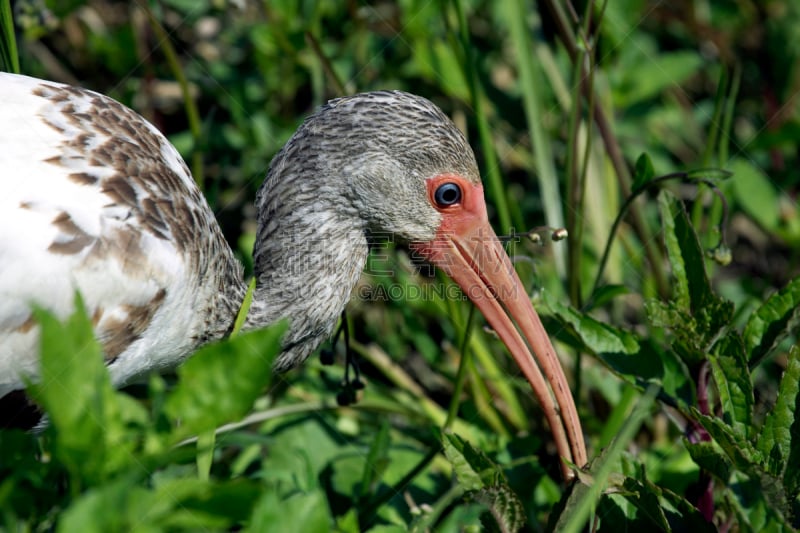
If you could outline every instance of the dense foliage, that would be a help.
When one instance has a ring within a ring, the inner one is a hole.
[[[128,104],[161,128],[182,152],[234,248],[249,268],[254,229],[252,200],[272,157],[307,114],[330,97],[385,87],[424,95],[441,106],[468,135],[481,165],[495,229],[511,236],[508,247],[570,374],[592,461],[573,486],[565,487],[542,414],[499,343],[444,278],[412,263],[402,243],[377,245],[348,310],[351,347],[360,355],[364,387],[344,390],[358,402],[340,408],[343,365],[323,366],[316,357],[301,370],[279,376],[268,372],[281,325],[205,348],[171,376],[120,392],[112,389],[82,312],[62,324],[42,311],[44,376],[59,376],[29,390],[50,416],[43,434],[0,431],[0,528],[71,531],[238,529],[284,531],[569,530],[789,530],[800,526],[800,253],[800,109],[800,8],[794,0],[562,2],[558,0],[236,1],[20,0],[2,12],[2,66],[23,73],[89,87]],[[569,239],[552,243],[549,231],[529,227],[567,228]]]

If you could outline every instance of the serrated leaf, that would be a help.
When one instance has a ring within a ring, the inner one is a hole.
[[[181,422],[178,431],[173,432],[172,438],[177,440],[214,429],[224,423],[243,417],[252,407],[253,403],[270,381],[273,361],[280,351],[280,338],[286,328],[286,323],[279,323],[264,329],[249,332],[228,340],[203,347],[176,371],[179,377],[178,384],[165,400],[164,410],[171,419]]]
[[[699,310],[715,299],[710,287],[705,267],[704,254],[696,234],[691,224],[683,206],[670,192],[662,189],[658,198],[664,232],[664,237],[675,281],[674,298],[682,308],[690,311],[693,315]]]
[[[738,434],[746,438],[750,437],[753,429],[752,422],[752,413],[754,401],[753,387],[747,365],[744,345],[738,332],[731,332],[714,345],[713,353],[709,355],[709,361],[720,399],[723,419]]]
[[[651,160],[647,153],[642,153],[638,158],[635,164],[635,171],[631,190],[636,191],[640,189],[653,179],[655,173],[653,165]]]
[[[471,495],[473,499],[486,506],[493,519],[500,531],[505,532],[515,532],[521,529],[526,523],[526,517],[524,507],[515,493],[505,484],[501,484],[482,489]]]
[[[594,353],[613,353],[634,354],[639,351],[639,345],[636,337],[632,334],[599,321],[588,315],[583,313],[572,307],[565,305],[550,297],[544,292],[543,296],[545,303],[559,320],[570,327],[577,335],[588,350]]]
[[[481,472],[494,466],[489,459],[483,456],[482,452],[470,454],[471,458],[468,458],[464,450],[473,449],[471,445],[456,435],[451,433],[445,433],[442,437],[442,442],[445,455],[453,467],[457,479],[462,488],[467,491],[476,491],[482,489],[486,484],[482,478]]]
[[[733,469],[733,465],[729,457],[717,448],[710,442],[704,442],[692,443],[684,438],[684,443],[693,461],[699,466],[712,474],[724,483],[729,481]]]
[[[667,306],[671,314],[660,317],[672,323],[672,331],[684,341],[678,346],[681,357],[690,365],[704,358],[710,343],[720,330],[731,322],[734,308],[732,303],[719,297],[712,291],[705,268],[705,255],[683,206],[669,191],[663,190],[659,195],[659,205],[664,231],[664,239],[673,273],[674,282],[673,301]],[[693,318],[681,323],[681,316]],[[653,317],[653,309],[648,309],[648,314]]]
[[[750,355],[750,366],[753,367],[765,357],[788,333],[800,327],[800,276],[789,282],[784,288],[770,296],[750,317],[744,329],[743,336],[747,351]]]
[[[655,491],[649,486],[633,478],[627,477],[623,480],[622,488],[627,492],[623,496],[638,509],[640,510],[642,515],[646,517],[656,526],[663,531],[669,531],[670,528],[663,510],[659,502],[659,493]]]
[[[714,440],[727,455],[731,460],[735,467],[743,472],[748,473],[752,472],[754,467],[762,463],[763,456],[759,451],[755,449],[745,437],[736,433],[732,428],[720,419],[700,413],[696,408],[692,407],[691,411],[696,418]]]
[[[782,377],[775,405],[768,415],[766,419],[756,446],[766,458],[766,469],[772,474],[783,478],[788,492],[793,495],[800,487],[798,483],[800,479],[800,347],[794,346],[790,351],[787,367]]]
[[[474,448],[470,443],[451,433],[444,433],[442,437],[442,443],[445,455],[453,467],[455,474],[460,486],[467,492],[467,496],[485,505],[502,531],[517,531],[525,522],[525,513],[520,501],[510,488],[500,467],[493,462],[479,449]]]

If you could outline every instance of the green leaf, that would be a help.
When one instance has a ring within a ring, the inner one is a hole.
[[[782,377],[775,405],[766,419],[756,446],[766,458],[766,469],[772,474],[783,478],[788,492],[794,495],[800,486],[800,347],[794,346],[790,351],[787,367]]]
[[[717,296],[712,291],[705,268],[705,254],[683,206],[670,192],[663,190],[659,195],[659,205],[664,232],[664,238],[675,282],[673,300],[670,305],[673,315],[673,332],[685,339],[686,353],[680,354],[688,363],[701,358],[708,348],[707,344],[716,336],[721,328],[729,324],[732,319],[734,307],[732,303]],[[680,315],[693,317],[689,331],[681,324]]]
[[[590,311],[591,309],[600,308],[618,296],[625,294],[629,294],[631,291],[626,285],[608,284],[597,288],[592,295],[586,311]]]
[[[694,169],[686,172],[686,178],[690,180],[708,180],[713,182],[717,182],[729,179],[734,175],[734,173],[723,169],[713,168],[701,168],[699,169]]]
[[[545,290],[543,297],[545,303],[562,324],[569,326],[583,343],[586,349],[594,353],[611,353],[634,354],[639,351],[639,345],[636,337],[632,334],[599,321],[588,315],[579,311],[573,307],[562,304],[554,298],[550,298]]]
[[[684,438],[684,444],[695,463],[712,474],[724,483],[728,483],[733,469],[733,465],[729,457],[721,451],[711,442],[704,442],[692,443]]]
[[[114,391],[103,359],[101,347],[94,338],[91,322],[84,309],[82,299],[76,294],[75,312],[62,323],[52,314],[43,310],[35,310],[34,314],[41,327],[40,339],[41,363],[40,381],[29,390],[43,407],[49,418],[51,431],[55,433],[55,450],[58,457],[75,477],[91,483],[96,482],[134,462],[131,453],[137,442],[131,439],[126,428],[127,423],[136,421],[143,422],[146,418],[145,412],[135,401]]]
[[[461,488],[468,492],[466,496],[486,506],[489,512],[502,531],[515,531],[521,528],[525,522],[525,514],[523,506],[514,492],[509,487],[501,468],[494,463],[480,450],[473,447],[470,443],[451,433],[444,433],[442,437],[442,443],[445,455],[453,467],[457,479]]]
[[[295,532],[330,531],[333,524],[328,508],[328,504],[322,491],[317,491],[306,493],[296,493],[283,497],[276,491],[269,490],[264,492],[261,498],[257,503],[251,517],[250,523],[246,531],[259,532],[268,531]]]
[[[765,175],[762,170],[746,159],[736,159],[728,166],[734,175],[732,179],[734,197],[743,210],[767,231],[775,231],[779,225],[779,215],[777,207],[779,203],[779,194],[772,182]]]
[[[640,514],[648,518],[657,527],[663,531],[669,531],[670,527],[660,503],[658,491],[654,491],[651,487],[633,478],[626,477],[621,488],[626,492],[624,495],[627,500],[640,510]]]
[[[479,452],[476,453],[470,444],[454,434],[450,433],[445,433],[442,437],[443,449],[446,457],[453,467],[455,474],[460,486],[467,491],[476,491],[482,489],[486,484],[482,478],[481,471],[495,467],[489,459]],[[465,449],[473,450],[471,454],[472,462],[468,459],[465,453]]]
[[[380,429],[371,444],[364,467],[360,489],[360,496],[364,497],[368,494],[374,492],[375,487],[382,477],[389,463],[389,447],[390,443],[389,426],[388,422],[384,420],[381,425]]]
[[[654,168],[651,160],[647,153],[642,153],[637,160],[635,164],[635,169],[632,187],[632,191],[637,191],[643,187],[652,180],[655,174]]]
[[[668,191],[662,189],[658,199],[664,231],[664,237],[675,282],[674,299],[683,309],[690,310],[693,314],[714,300],[706,272],[704,259],[705,255],[683,205]]]
[[[623,107],[629,107],[635,103],[655,97],[669,87],[677,86],[699,69],[702,63],[701,57],[697,53],[686,51],[677,51],[673,52],[660,52],[656,55],[644,53],[638,62],[625,72],[624,80],[621,80],[619,93],[614,97],[615,103]]]
[[[713,351],[708,357],[714,379],[718,389],[721,404],[723,419],[738,434],[746,438],[750,437],[753,431],[752,416],[754,397],[752,382],[747,365],[744,344],[738,332],[730,332],[715,344]]]
[[[173,420],[180,421],[179,429],[172,437],[179,440],[185,437],[214,429],[226,422],[243,417],[252,407],[253,403],[270,381],[272,373],[272,363],[280,351],[280,338],[286,328],[285,323],[279,323],[265,329],[249,332],[228,340],[203,347],[177,370],[179,378],[178,384],[165,401],[164,410]]]
[[[500,484],[484,488],[475,493],[471,496],[474,500],[486,506],[490,514],[500,531],[507,532],[520,530],[526,524],[526,517],[524,508],[518,497],[510,488],[507,484]],[[483,520],[485,530],[491,530],[493,524],[487,524]]]
[[[720,419],[700,413],[696,408],[692,407],[691,411],[696,418],[714,440],[728,456],[735,467],[745,473],[752,472],[753,467],[762,463],[763,455],[742,435],[737,433],[728,425]]]
[[[750,356],[749,366],[752,368],[757,364],[791,331],[796,331],[800,324],[800,276],[789,282],[784,288],[770,296],[750,317],[744,329],[743,335],[746,349]]]
[[[16,73],[20,72],[19,60],[16,42],[15,30],[12,13],[11,4],[9,0],[0,0],[0,33],[0,71]]]

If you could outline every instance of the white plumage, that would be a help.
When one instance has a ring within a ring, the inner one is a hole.
[[[63,87],[31,78],[0,73],[0,168],[2,172],[2,194],[0,198],[0,396],[22,385],[21,374],[37,375],[38,327],[32,322],[31,305],[40,305],[65,318],[73,309],[75,293],[79,289],[95,325],[98,338],[113,350],[125,340],[113,337],[127,334],[126,328],[145,307],[158,302],[148,335],[114,356],[120,356],[110,368],[114,382],[123,383],[146,367],[156,369],[171,365],[193,348],[192,331],[201,327],[193,303],[208,296],[209,288],[198,287],[188,274],[185,255],[176,248],[174,239],[164,239],[142,230],[130,207],[120,203],[102,185],[119,171],[85,156],[108,143],[140,143],[125,130],[104,131],[98,128],[87,131],[87,121],[76,122],[68,117],[97,114],[92,102],[93,96],[115,104],[114,114],[125,108],[97,94],[67,91],[68,100],[50,100],[41,95],[43,87]],[[181,157],[165,140],[155,156],[164,159],[190,190],[194,185]],[[164,137],[143,120],[136,125],[149,128],[158,140]],[[136,190],[138,196],[147,197],[147,190]]]

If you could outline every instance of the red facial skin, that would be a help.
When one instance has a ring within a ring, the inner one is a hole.
[[[411,248],[444,271],[476,305],[510,351],[521,371],[533,388],[551,428],[558,451],[563,459],[581,467],[587,462],[582,430],[568,384],[549,338],[511,262],[488,221],[482,185],[472,183],[458,175],[444,174],[429,178],[426,182],[430,204],[442,214],[442,221],[434,238],[430,242],[412,244]],[[438,206],[434,194],[440,186],[449,182],[458,185],[462,192],[460,201],[450,206]],[[562,473],[567,481],[575,476],[566,462],[562,461]]]

